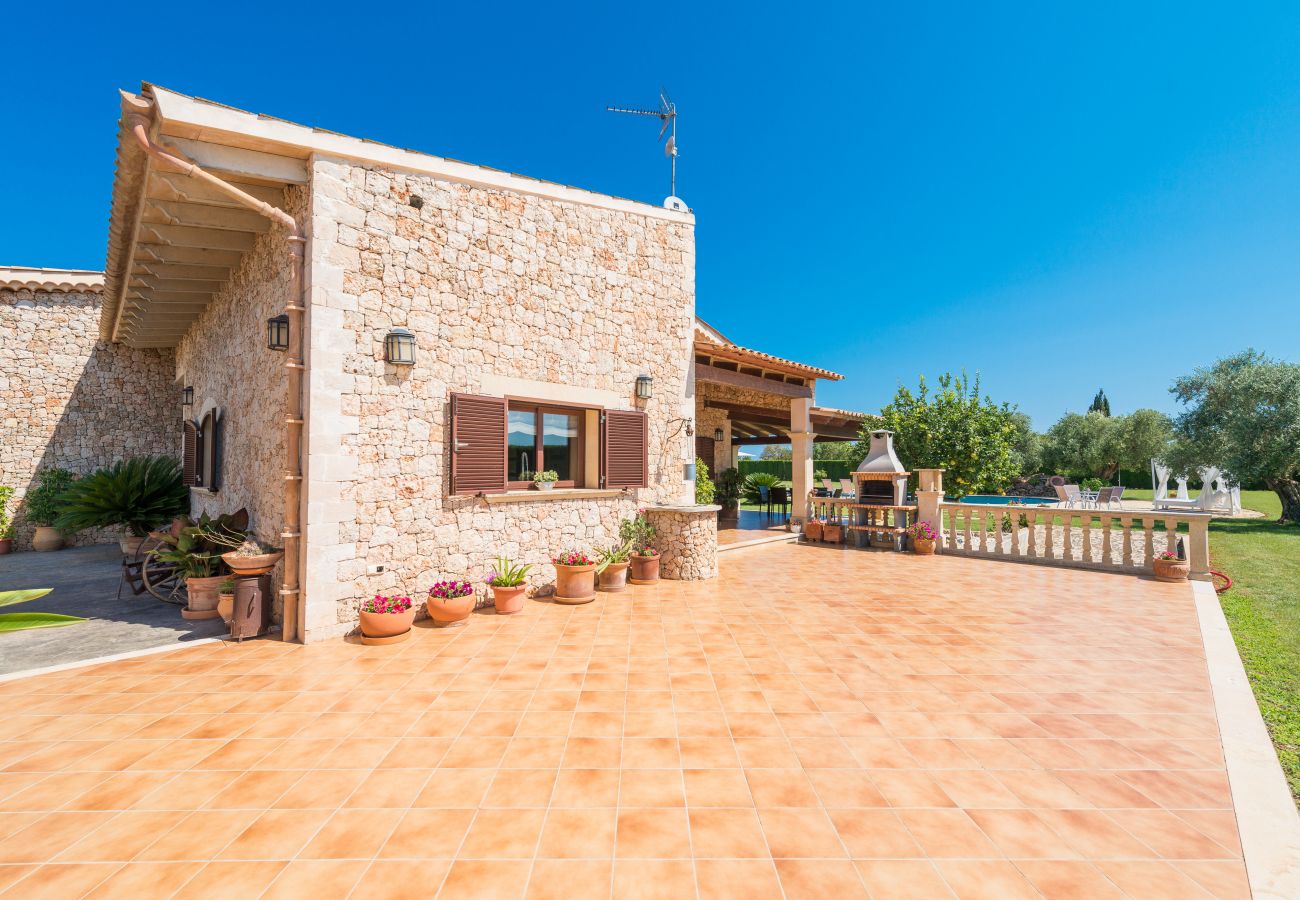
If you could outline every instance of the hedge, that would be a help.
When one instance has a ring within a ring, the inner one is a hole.
[[[759,472],[773,474],[786,481],[792,481],[792,462],[788,460],[741,460],[738,465],[739,472],[745,476]],[[823,469],[832,481],[850,477],[853,468],[847,461],[818,460],[814,462],[814,471]]]

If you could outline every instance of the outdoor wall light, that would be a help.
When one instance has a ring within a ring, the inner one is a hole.
[[[725,437],[723,429],[719,428],[715,428],[714,433],[714,442],[723,442]]]
[[[192,406],[194,399],[194,388],[191,386],[185,386],[182,391],[182,404],[187,407]]]
[[[270,350],[285,351],[289,346],[289,318],[286,313],[267,319],[267,345]]]
[[[636,380],[636,395],[638,399],[648,400],[652,398],[652,390],[653,378],[648,375],[639,375]]]
[[[416,339],[414,333],[404,328],[397,327],[390,330],[384,341],[386,362],[395,365],[414,365],[415,359]]]

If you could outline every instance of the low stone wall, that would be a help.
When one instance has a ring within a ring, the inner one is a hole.
[[[674,507],[649,507],[644,511],[658,531],[654,542],[661,555],[660,574],[662,578],[677,580],[704,580],[717,576],[717,513],[721,508],[716,505]]]

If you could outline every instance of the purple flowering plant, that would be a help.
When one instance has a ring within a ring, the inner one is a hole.
[[[473,585],[467,581],[444,580],[435,583],[429,590],[429,596],[438,599],[453,599],[468,596],[474,593]]]
[[[399,597],[390,597],[377,594],[373,599],[364,601],[361,607],[362,611],[370,613],[389,614],[399,614],[412,609],[412,602],[410,598],[405,596]]]

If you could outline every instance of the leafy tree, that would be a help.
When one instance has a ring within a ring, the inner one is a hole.
[[[945,487],[954,496],[1002,490],[1015,476],[1021,463],[1016,448],[1019,433],[1015,409],[1006,403],[996,404],[987,396],[981,397],[978,374],[973,381],[947,373],[938,378],[938,390],[932,394],[923,376],[916,393],[901,384],[892,402],[881,410],[881,420],[863,423],[861,439],[856,446],[855,460],[863,459],[868,451],[871,431],[884,428],[895,432],[895,449],[908,469],[945,468]]]
[[[764,446],[759,458],[763,460],[792,460],[792,448],[788,445],[770,444]]]
[[[1013,412],[1012,417],[1016,429],[1015,450],[1018,460],[1017,466],[1019,474],[1026,477],[1042,472],[1044,437],[1033,430],[1031,421],[1028,415],[1020,412]]]
[[[1172,425],[1165,415],[1155,410],[1143,409],[1126,416],[1109,416],[1094,410],[1082,415],[1072,412],[1062,417],[1045,435],[1044,461],[1054,472],[1095,477],[1110,482],[1121,468],[1140,469],[1146,466],[1151,458],[1165,456],[1172,434]]]
[[[1104,390],[1099,389],[1087,411],[1091,414],[1095,412],[1107,417],[1111,416],[1111,411],[1109,401],[1105,394]]]
[[[1188,408],[1176,419],[1177,444],[1170,460],[1180,467],[1211,464],[1222,468],[1239,481],[1261,481],[1279,496],[1282,508],[1281,521],[1300,522],[1300,365],[1270,358],[1250,348],[1176,380],[1170,391]]]
[[[855,466],[860,457],[856,457],[855,442],[849,441],[814,442],[814,459],[820,461],[853,461]]]

